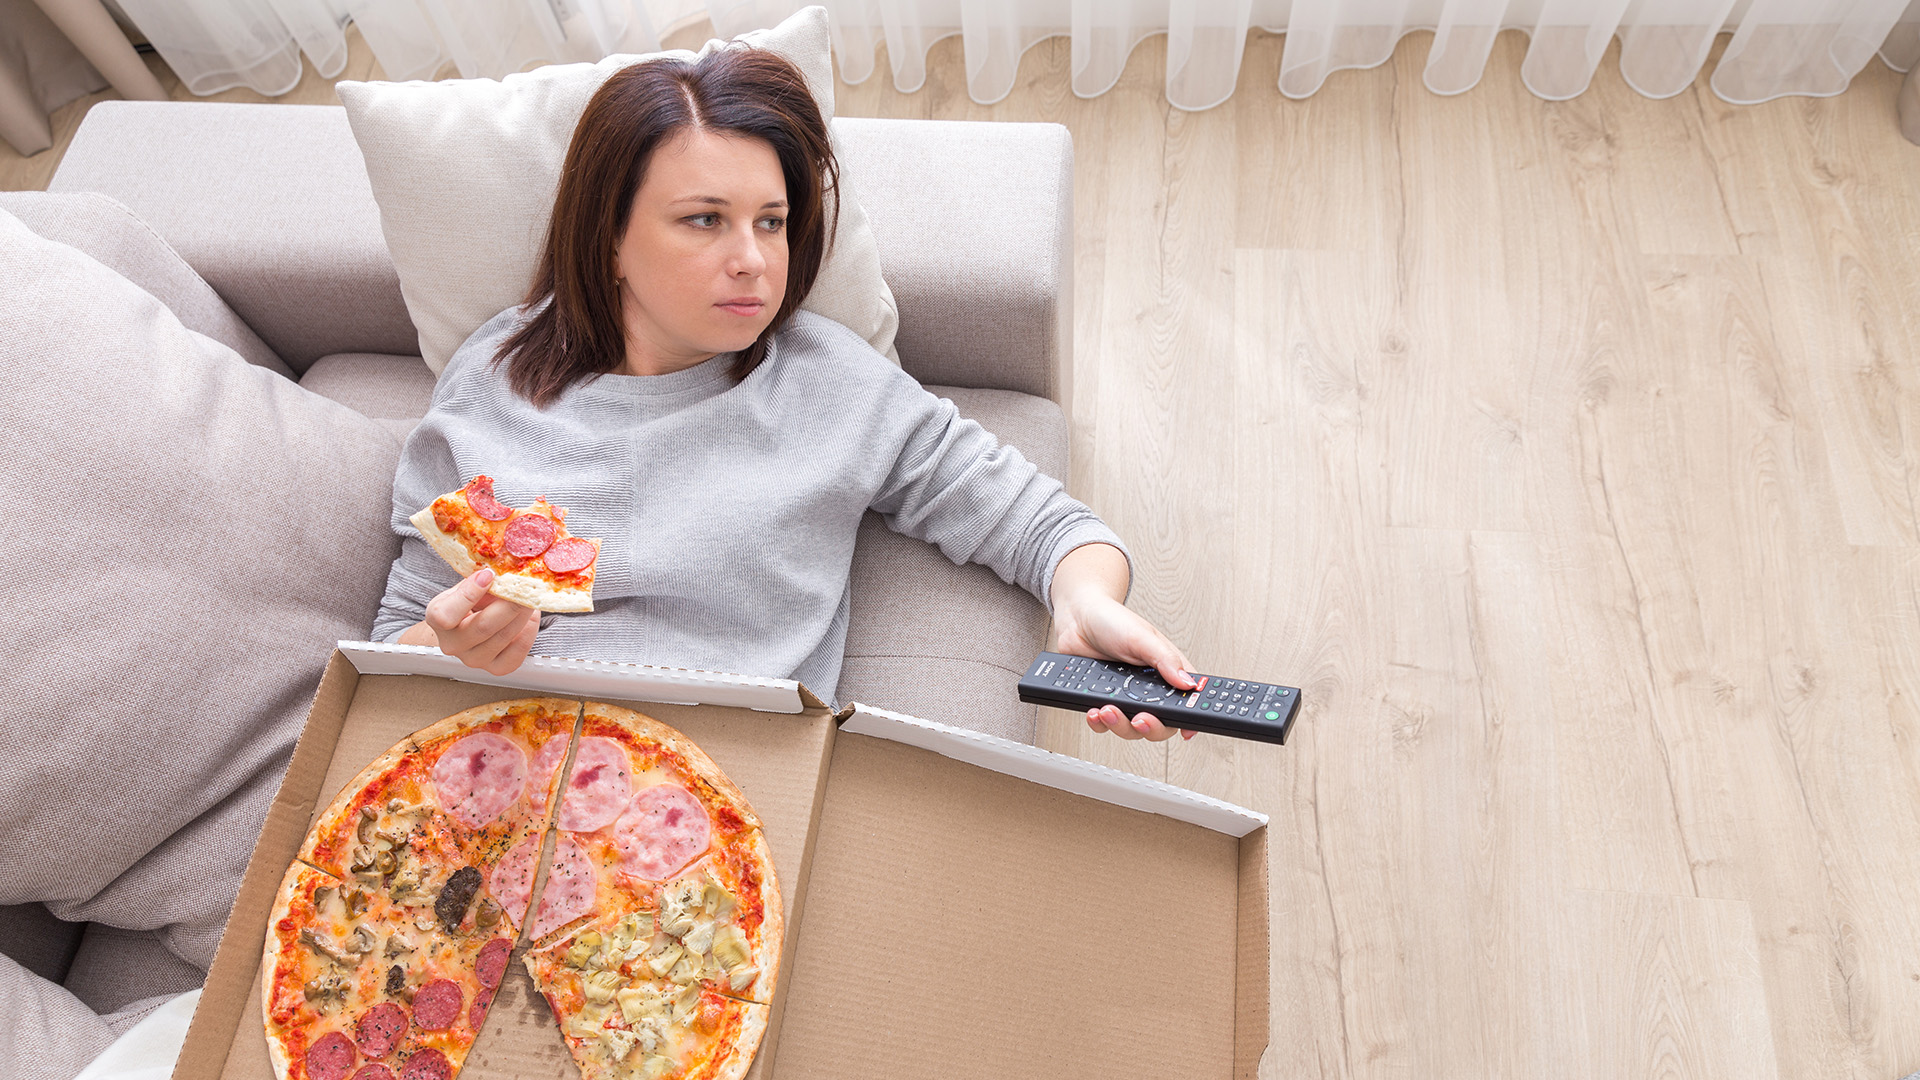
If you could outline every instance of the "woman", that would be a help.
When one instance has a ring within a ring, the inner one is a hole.
[[[407,441],[394,486],[394,528],[404,537],[373,637],[432,646],[497,675],[515,670],[537,643],[545,654],[652,662],[796,677],[832,701],[845,645],[850,561],[861,514],[874,508],[898,530],[939,545],[950,558],[980,562],[1050,603],[1061,650],[1156,666],[1175,687],[1191,688],[1180,650],[1124,604],[1130,573],[1118,540],[1087,508],[839,324],[798,310],[816,276],[832,229],[822,194],[838,180],[826,127],[799,71],[771,52],[735,47],[691,63],[657,60],[616,72],[587,105],[570,145],[540,266],[526,303],[492,318],[449,361],[427,416]],[[504,501],[524,505],[540,494],[569,509],[569,531],[603,539],[592,614],[549,615],[488,595],[489,569],[457,581],[406,520],[412,512],[485,471]],[[1089,711],[1089,726],[1131,738],[1167,739],[1172,733],[1149,714]]]

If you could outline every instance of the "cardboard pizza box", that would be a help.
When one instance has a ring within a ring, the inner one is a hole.
[[[259,987],[261,956],[275,891],[316,816],[363,766],[414,731],[470,706],[538,693],[629,705],[685,732],[740,786],[764,824],[788,918],[782,969],[766,1035],[748,1077],[760,1080],[908,1080],[970,1076],[1005,1078],[1254,1077],[1269,1034],[1268,870],[1266,816],[1181,789],[1003,739],[856,704],[836,712],[795,681],[535,656],[506,678],[483,674],[429,648],[343,641],[329,662],[289,769],[263,828],[173,1076],[178,1079],[270,1080]],[[578,1076],[555,1022],[516,957],[461,1075],[468,1080],[518,1080]]]

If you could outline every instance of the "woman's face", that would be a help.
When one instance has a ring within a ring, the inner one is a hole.
[[[678,371],[717,354],[748,348],[771,322],[785,295],[789,257],[785,229],[788,206],[784,176],[773,147],[758,139],[691,129],[657,148],[648,164],[616,255],[627,344],[625,373],[647,375]]]

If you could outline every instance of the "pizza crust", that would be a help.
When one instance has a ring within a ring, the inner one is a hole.
[[[741,1080],[751,1066],[757,1055],[757,1050],[767,1028],[770,1006],[758,1004],[744,1004],[738,1034],[726,1058],[719,1063],[713,1075],[713,1080]]]
[[[784,905],[780,897],[770,849],[762,832],[756,828],[744,838],[747,846],[743,854],[757,863],[765,892],[761,925],[754,947],[753,959],[761,971],[754,982],[741,993],[742,998],[759,1003],[771,1003],[777,986],[784,941]]]
[[[512,572],[497,573],[489,592],[501,598],[541,611],[563,613],[590,612],[594,610],[590,588],[562,589],[536,576]],[[454,536],[440,529],[433,517],[431,503],[409,519],[435,553],[464,578],[479,569],[480,565]],[[595,549],[597,562],[600,539],[588,539]]]

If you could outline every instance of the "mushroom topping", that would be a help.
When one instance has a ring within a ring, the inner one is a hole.
[[[363,806],[360,811],[360,818],[356,827],[356,836],[363,845],[373,843],[377,812],[372,806]]]
[[[301,929],[298,939],[320,956],[342,966],[351,968],[358,965],[361,956],[351,954],[337,945],[320,937],[310,927]]]
[[[389,996],[399,997],[405,993],[407,989],[404,967],[396,964],[391,966],[388,971],[384,989]]]
[[[415,919],[414,924],[418,930],[429,933],[433,931],[436,924],[433,916],[429,914],[422,914]]]
[[[413,951],[415,946],[401,931],[395,931],[389,936],[382,955],[387,958],[393,958]]]
[[[499,923],[502,913],[502,908],[491,899],[482,897],[475,910],[475,924],[478,929],[483,930],[490,929]]]
[[[457,932],[481,884],[481,876],[477,867],[463,866],[452,874],[435,901],[435,912],[448,933]]]
[[[368,908],[369,900],[368,894],[361,890],[355,890],[347,895],[346,902],[346,912],[350,917],[357,918],[364,914]]]
[[[374,934],[370,928],[364,925],[359,925],[354,928],[345,946],[345,950],[355,956],[354,962],[357,966],[360,957],[372,952],[378,945]]]
[[[346,978],[338,973],[324,973],[310,980],[303,986],[304,996],[309,1002],[327,998],[338,999],[343,998],[348,985]]]

